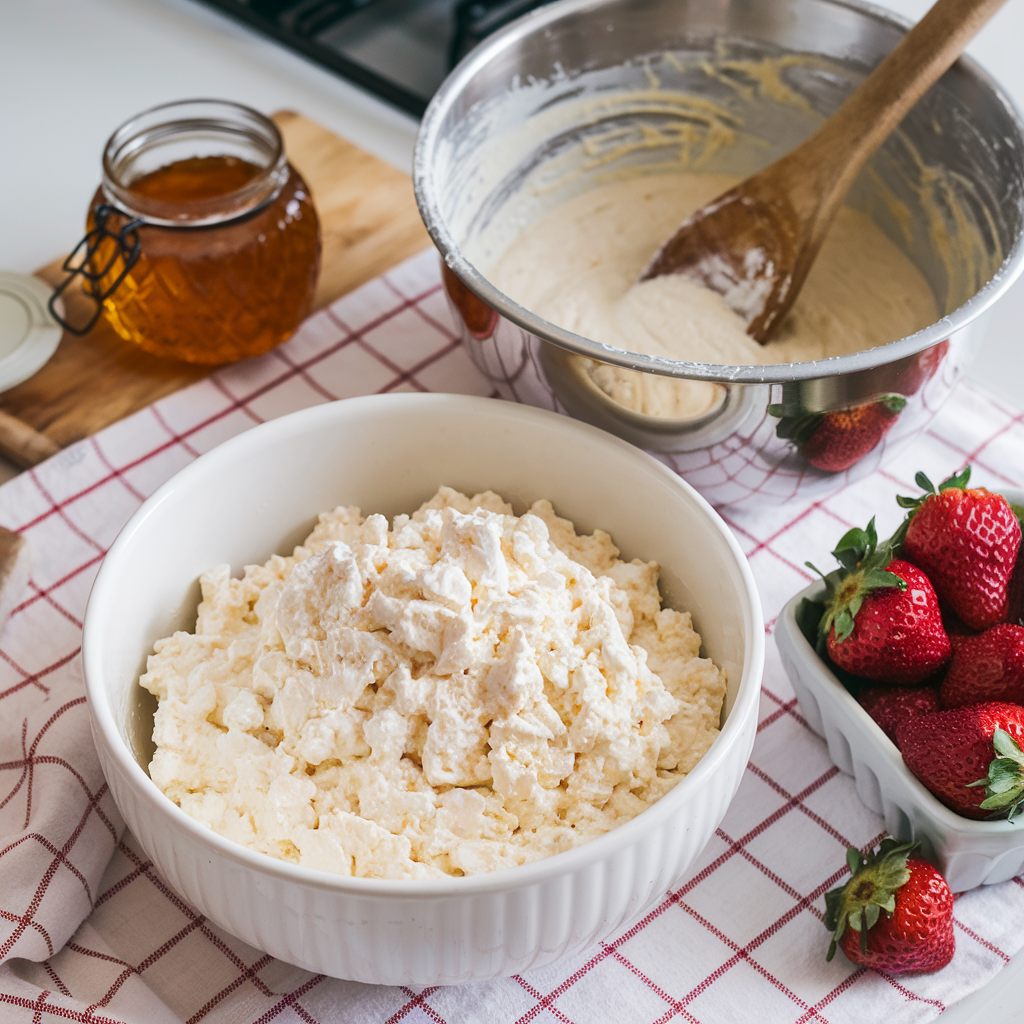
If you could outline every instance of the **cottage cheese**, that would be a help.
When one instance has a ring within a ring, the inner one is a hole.
[[[629,820],[667,792],[693,767],[717,735],[726,674],[698,655],[700,642],[687,613],[660,607],[657,563],[623,562],[606,532],[580,536],[542,500],[521,518],[493,491],[471,498],[444,487],[412,516],[398,515],[390,532],[386,518],[343,507],[322,515],[309,538],[288,557],[276,556],[233,579],[226,564],[204,575],[195,634],[180,632],[158,642],[140,684],[158,697],[151,778],[190,815],[232,841],[284,860],[344,875],[411,879],[480,873],[517,865],[569,849]]]

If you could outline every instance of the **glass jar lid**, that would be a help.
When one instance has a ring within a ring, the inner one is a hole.
[[[47,308],[50,290],[43,282],[31,276],[0,271],[0,391],[8,390],[27,379],[40,369],[51,357],[59,344],[62,333],[60,326]]]

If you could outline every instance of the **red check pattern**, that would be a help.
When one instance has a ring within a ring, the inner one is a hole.
[[[85,716],[78,656],[87,593],[103,553],[140,502],[175,471],[221,441],[260,422],[308,405],[371,392],[442,390],[487,395],[492,391],[459,344],[451,325],[432,254],[424,253],[314,316],[287,345],[260,359],[230,368],[74,446],[0,489],[0,522],[28,538],[36,558],[31,585],[0,638],[0,1021],[21,1022],[334,1022],[615,1022],[708,1024],[749,1018],[749,1006],[765,1022],[925,1022],[990,979],[1024,943],[1024,880],[963,894],[956,902],[957,953],[952,965],[936,975],[906,979],[855,969],[843,957],[824,963],[823,894],[843,877],[845,847],[874,845],[882,835],[882,822],[859,802],[851,780],[831,765],[824,744],[808,729],[770,642],[757,741],[743,785],[727,816],[692,871],[652,912],[582,955],[518,977],[456,988],[377,988],[318,977],[275,960],[216,929],[168,887],[123,828],[97,766]],[[913,451],[855,487],[819,500],[800,497],[725,510],[759,581],[769,635],[783,603],[810,579],[803,560],[822,561],[841,532],[878,512],[881,532],[898,521],[893,493],[911,491],[918,468],[937,479],[970,460],[979,483],[1024,485],[1024,416],[963,383]]]

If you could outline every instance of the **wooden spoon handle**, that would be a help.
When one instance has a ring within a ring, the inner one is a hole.
[[[833,165],[838,151],[843,153],[840,178],[833,187],[843,196],[863,165],[922,96],[958,58],[970,41],[1006,0],[938,0],[920,21],[911,29],[857,90],[804,146],[811,146]]]

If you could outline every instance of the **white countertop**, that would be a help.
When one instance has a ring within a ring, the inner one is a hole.
[[[417,122],[329,73],[210,10],[184,0],[5,0],[0,5],[0,120],[5,146],[0,168],[0,269],[30,272],[71,247],[82,235],[84,214],[99,177],[99,155],[106,138],[123,120],[152,105],[182,98],[205,96],[238,100],[262,110],[295,109],[405,171],[410,171]],[[1024,409],[1024,277],[993,310],[986,343],[970,374],[1006,401]],[[1019,44],[1024,37],[1024,2],[1016,0],[999,12],[968,49],[1004,87],[1019,106],[1024,109],[1024,67]],[[1021,1020],[1020,1000],[1024,993],[1024,953],[989,986],[942,1015],[943,1024],[1009,1024]],[[888,0],[888,6],[913,19],[929,7],[927,0]]]

